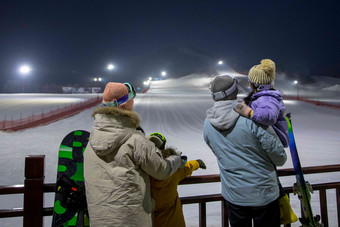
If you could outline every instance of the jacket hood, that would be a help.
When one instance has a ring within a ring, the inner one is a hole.
[[[239,116],[240,115],[233,110],[233,106],[237,104],[237,100],[227,100],[225,101],[219,101],[214,103],[213,107],[207,110],[207,117],[211,124],[216,128],[217,128],[221,130],[227,130],[233,127],[235,124]]]
[[[271,96],[278,100],[279,101],[283,100],[282,95],[284,94],[279,90],[265,90],[261,91],[257,93],[252,95],[252,99],[256,99],[262,96]]]
[[[120,146],[126,142],[136,130],[140,123],[140,117],[136,112],[120,109],[116,107],[100,107],[95,109],[92,115],[94,118],[94,125],[90,136],[89,143],[91,147],[94,151],[99,157],[104,156],[113,152],[117,152]]]

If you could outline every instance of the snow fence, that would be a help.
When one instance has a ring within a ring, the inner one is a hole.
[[[17,131],[38,126],[41,125],[50,123],[58,120],[78,113],[85,109],[90,108],[97,105],[103,101],[101,97],[97,96],[97,97],[89,99],[85,101],[76,104],[72,104],[64,107],[55,109],[50,111],[46,113],[43,112],[37,115],[33,114],[26,118],[22,118],[15,120],[12,119],[7,121],[6,116],[3,121],[0,121],[0,130],[7,131]]]

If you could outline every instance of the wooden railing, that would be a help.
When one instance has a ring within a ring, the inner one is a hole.
[[[43,216],[49,216],[53,214],[53,207],[43,207],[43,197],[44,193],[50,193],[55,191],[55,184],[44,184],[44,155],[39,156],[27,156],[25,160],[25,180],[24,185],[0,186],[0,195],[17,194],[24,194],[23,208],[18,208],[0,209],[0,218],[17,217],[23,217],[23,227],[39,226],[43,226]],[[221,220],[222,226],[228,226],[228,213],[225,201],[220,194],[212,194],[210,195],[204,195],[185,197],[181,197],[181,201],[183,205],[190,204],[199,204],[199,226],[203,227],[206,226],[206,203],[210,202],[221,201]],[[335,188],[336,192],[337,222],[340,227],[340,182],[327,182],[329,183],[317,184],[312,185],[314,191],[319,191],[320,200],[321,220],[325,227],[328,227],[328,216],[326,190]],[[189,184],[196,184],[220,182],[220,176],[216,174],[212,175],[193,176],[185,179],[181,182],[182,185]],[[314,174],[334,172],[340,172],[340,165],[327,165],[325,166],[304,167],[303,170],[304,174]],[[294,175],[294,169],[282,169],[278,171],[279,176],[290,176]],[[288,193],[293,193],[293,187],[284,187],[285,191]]]

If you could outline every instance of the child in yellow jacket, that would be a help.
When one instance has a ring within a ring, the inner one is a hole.
[[[158,180],[150,177],[151,195],[155,202],[154,213],[154,227],[164,227],[168,226],[185,227],[185,222],[182,207],[177,190],[178,185],[180,181],[187,177],[191,176],[192,172],[199,168],[206,169],[204,162],[199,159],[197,160],[187,161],[184,168],[178,169],[173,175],[168,178],[164,180]],[[149,136],[150,140],[155,143],[156,146],[161,149],[163,157],[165,158],[177,152],[170,148],[164,149],[166,141],[162,135],[158,133],[154,133]],[[187,157],[181,156],[185,159]]]

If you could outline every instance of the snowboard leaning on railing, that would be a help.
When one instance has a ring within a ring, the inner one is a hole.
[[[295,173],[296,178],[296,182],[293,187],[294,196],[296,193],[301,203],[301,213],[302,217],[299,219],[303,227],[321,227],[324,225],[318,222],[320,221],[320,215],[313,216],[312,208],[310,201],[311,196],[310,193],[313,193],[312,187],[309,183],[305,181],[299,158],[295,141],[292,126],[291,115],[289,112],[286,116],[286,120],[288,124],[288,129],[290,141],[289,146]]]
[[[82,130],[77,130],[71,132],[63,139],[59,148],[57,177],[55,199],[53,214],[52,227],[57,227],[61,226],[64,227],[73,226],[80,227],[89,226],[89,217],[88,215],[84,183],[83,166],[83,153],[88,142],[90,133]]]

